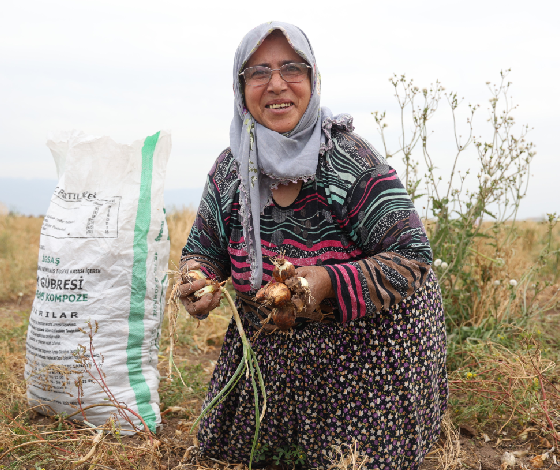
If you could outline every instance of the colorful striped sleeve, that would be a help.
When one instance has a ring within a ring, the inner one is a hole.
[[[185,246],[182,251],[181,264],[181,270],[188,260],[193,259],[199,263],[202,269],[208,277],[221,281],[226,280],[230,275],[231,264],[227,249],[228,245],[227,233],[229,221],[228,213],[232,203],[231,197],[235,192],[235,187],[237,180],[234,160],[230,150],[226,149],[217,159],[208,176],[196,217]]]
[[[337,302],[337,320],[343,323],[389,308],[412,294],[425,283],[432,260],[432,252],[421,220],[394,169],[389,166],[379,154],[355,135],[351,134],[351,139],[341,136],[347,145],[335,147],[330,163],[336,168],[336,159],[343,159],[346,169],[353,153],[348,151],[348,141],[359,141],[361,154],[358,159],[360,171],[345,179],[352,181],[346,186],[339,184],[336,190],[339,196],[343,196],[338,212],[339,222],[346,232],[350,240],[361,249],[365,256],[361,259],[334,265],[325,265],[331,279]]]

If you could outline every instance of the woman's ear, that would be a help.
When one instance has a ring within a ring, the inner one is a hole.
[[[240,76],[239,79],[239,84],[244,107],[247,108],[246,102],[245,99],[245,81],[243,76]]]

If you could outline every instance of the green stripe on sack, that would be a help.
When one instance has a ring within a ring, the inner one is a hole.
[[[130,384],[135,394],[138,411],[152,432],[156,431],[156,416],[150,404],[151,394],[142,371],[142,346],[144,339],[144,327],[146,284],[146,264],[148,253],[148,235],[151,219],[151,194],[154,152],[160,133],[146,138],[142,150],[142,164],[140,188],[140,193],[134,231],[132,279],[129,322],[129,333],[127,345],[127,363]]]

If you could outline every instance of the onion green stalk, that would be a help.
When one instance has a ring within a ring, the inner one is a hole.
[[[243,349],[243,355],[242,360],[235,372],[226,385],[206,407],[201,413],[192,426],[191,432],[202,419],[226,398],[235,387],[244,374],[251,379],[254,396],[255,412],[255,431],[250,456],[249,469],[251,470],[254,456],[258,441],[258,436],[261,422],[264,417],[266,409],[266,392],[261,372],[258,364],[256,355],[252,349],[251,345],[247,338],[238,313],[233,300],[225,287],[221,286],[220,288],[227,300],[231,309],[242,341]],[[262,397],[262,409],[259,410],[259,397],[258,390],[259,386]]]

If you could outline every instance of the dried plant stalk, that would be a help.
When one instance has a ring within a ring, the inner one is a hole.
[[[454,470],[462,465],[460,459],[461,453],[461,449],[459,437],[459,431],[454,426],[448,413],[446,413],[443,418],[441,424],[444,437],[444,442],[441,448],[441,452],[437,454],[441,470]]]

